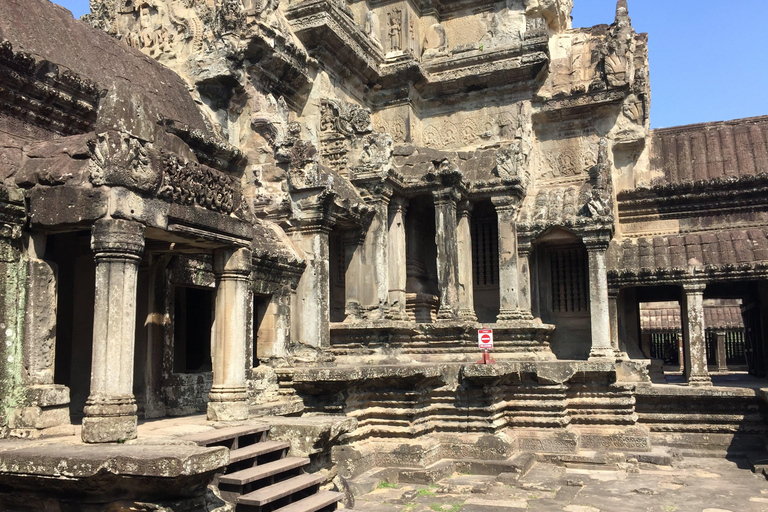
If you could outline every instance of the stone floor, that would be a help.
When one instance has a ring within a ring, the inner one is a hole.
[[[746,468],[746,461],[730,461],[723,459],[687,459],[672,466],[628,465],[621,467],[562,467],[551,464],[539,463],[519,481],[502,482],[503,477],[458,474],[432,485],[397,485],[381,484],[377,489],[357,499],[353,511],[361,512],[581,512],[768,512],[768,482],[764,476],[755,474]]]

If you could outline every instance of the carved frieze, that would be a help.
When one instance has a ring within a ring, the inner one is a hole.
[[[240,183],[235,177],[196,163],[183,161],[175,155],[165,155],[163,162],[164,166],[162,182],[157,194],[158,198],[177,204],[192,206],[198,206],[209,210],[228,214],[237,213],[242,207],[242,197],[240,191]]]

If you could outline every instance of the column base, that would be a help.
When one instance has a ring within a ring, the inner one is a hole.
[[[116,399],[89,399],[84,410],[85,415],[83,419],[81,437],[84,443],[100,443],[121,442],[137,438],[137,407],[133,396]]]
[[[411,321],[407,314],[405,310],[402,309],[398,306],[390,306],[387,310],[386,317],[388,320],[399,321]]]
[[[687,380],[689,387],[712,387],[713,385],[711,378],[708,374],[701,374],[699,375],[692,375],[688,376]]]
[[[458,311],[458,316],[461,320],[469,322],[477,322],[477,317],[474,311],[470,309],[462,309]]]
[[[440,308],[437,314],[437,321],[453,321],[458,319],[456,312],[450,309],[446,309]]]
[[[207,419],[210,421],[238,421],[247,420],[249,417],[249,407],[247,402],[243,401],[236,401],[234,402],[209,402],[207,405]]]
[[[615,357],[617,361],[626,361],[630,360],[630,357],[629,357],[627,352],[616,349],[614,349],[614,357]]]
[[[207,419],[211,421],[236,421],[247,420],[249,417],[249,408],[247,400],[247,390],[243,387],[220,387],[214,386],[209,394],[210,400],[207,407]]]
[[[589,361],[593,361],[597,360],[604,361],[604,360],[615,361],[616,357],[615,352],[610,346],[605,348],[592,348],[589,357]]]
[[[497,318],[497,323],[505,322],[509,322],[523,320],[533,320],[534,318],[530,311],[518,310],[508,310],[502,309],[499,314]]]

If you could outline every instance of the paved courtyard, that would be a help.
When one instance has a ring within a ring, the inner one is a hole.
[[[768,512],[768,482],[763,475],[753,474],[746,466],[746,461],[730,461],[723,459],[688,459],[675,463],[674,467],[629,464],[618,467],[563,467],[540,462],[526,475],[516,482],[490,476],[458,474],[432,485],[395,485],[383,484],[373,491],[357,499],[354,510],[362,512],[594,512]]]

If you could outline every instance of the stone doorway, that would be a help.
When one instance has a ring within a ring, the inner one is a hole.
[[[416,197],[410,200],[405,222],[406,228],[406,265],[407,269],[406,294],[407,314],[418,323],[430,323],[435,321],[439,304],[439,293],[436,261],[437,257],[435,218],[435,209],[432,197],[425,195]]]
[[[90,231],[81,231],[49,235],[47,238],[45,258],[57,267],[57,282],[56,349],[54,373],[54,383],[70,387],[70,413],[72,421],[77,423],[82,419],[83,409],[90,394],[90,387],[95,289],[95,262],[90,246]]]
[[[476,204],[473,209],[471,227],[474,311],[480,323],[495,323],[499,314],[500,307],[498,228],[498,217],[491,201],[483,201]]]
[[[588,359],[592,343],[590,308],[590,296],[588,266],[588,255],[585,245],[574,234],[561,230],[552,230],[536,243],[533,253],[532,282],[536,283],[534,290],[534,305],[538,310],[533,313],[546,323],[556,325],[556,330],[550,342],[552,350],[559,359],[572,359],[579,360]]]

